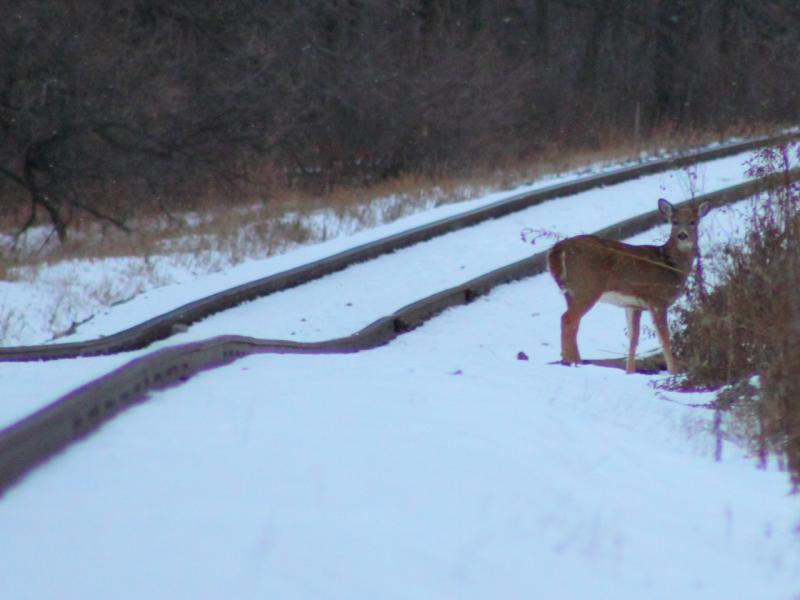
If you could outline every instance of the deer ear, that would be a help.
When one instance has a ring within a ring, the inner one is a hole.
[[[698,207],[698,218],[702,218],[703,217],[708,213],[711,207],[709,203],[707,202],[702,202]]]
[[[660,198],[658,201],[658,211],[668,219],[670,218],[673,210],[673,205],[664,198]]]

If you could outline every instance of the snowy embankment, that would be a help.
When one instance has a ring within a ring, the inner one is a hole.
[[[6,402],[0,403],[0,426],[4,426],[78,386],[154,348],[225,334],[239,334],[266,338],[311,341],[348,335],[406,304],[547,248],[554,240],[543,236],[534,247],[520,241],[520,232],[527,227],[568,235],[592,231],[654,208],[660,195],[677,202],[688,195],[688,180],[684,170],[674,170],[548,202],[481,225],[450,234],[350,268],[345,271],[238,307],[192,326],[185,334],[174,336],[145,350],[113,356],[38,364],[0,364],[0,378],[11,392]],[[304,248],[265,260],[243,264],[226,272],[199,277],[182,285],[167,286],[144,293],[128,303],[110,308],[61,341],[85,340],[119,331],[197,298],[261,277],[282,271],[369,241],[443,217],[442,210],[453,211],[452,205],[430,213],[424,213],[354,236]],[[698,170],[699,193],[708,192],[744,181],[744,164],[751,152],[704,163]],[[489,202],[484,198],[460,207],[464,211]]]
[[[569,368],[548,364],[558,356],[558,320],[564,302],[548,275],[503,286],[466,307],[451,310],[383,348],[348,356],[253,356],[199,376],[132,409],[26,478],[0,501],[0,587],[8,598],[265,598],[754,598],[793,598],[800,590],[800,501],[788,494],[788,477],[773,466],[759,471],[741,449],[723,442],[722,461],[716,463],[711,411],[688,405],[708,401],[710,396],[665,393],[652,386],[662,379],[585,366]],[[251,304],[223,316],[225,333],[316,339],[350,331],[407,301],[402,294],[389,303],[378,292],[399,287],[412,299],[448,285],[456,270],[468,280],[480,257],[496,252],[502,262],[532,251],[518,240],[521,227],[549,229],[565,234],[590,230],[654,207],[657,196],[680,197],[661,188],[671,177],[645,188],[615,188],[613,199],[557,200],[536,216],[519,214],[506,225],[486,224],[445,247],[432,242],[376,260],[374,271],[345,272],[285,293],[274,305]],[[585,356],[595,357],[624,354],[624,311],[601,304],[585,317],[579,342]],[[715,211],[702,224],[704,249],[740,227],[737,210]],[[43,376],[67,379],[101,361],[127,360],[130,356],[33,365]],[[664,240],[663,228],[636,237],[636,243]],[[210,335],[212,318],[196,330]]]

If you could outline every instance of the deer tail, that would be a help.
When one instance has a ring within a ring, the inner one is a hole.
[[[561,243],[556,243],[548,252],[547,257],[548,269],[554,279],[562,292],[566,292],[567,288],[566,284],[567,274],[566,254]]]

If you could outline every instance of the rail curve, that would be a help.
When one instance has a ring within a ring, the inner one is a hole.
[[[578,193],[597,187],[612,185],[668,169],[678,168],[700,161],[712,160],[763,147],[784,143],[800,137],[799,132],[747,141],[724,144],[710,150],[697,151],[640,165],[622,168],[605,174],[588,177],[513,196],[497,202],[353,248],[299,267],[256,280],[197,300],[122,331],[97,339],[81,342],[0,348],[0,362],[38,361],[114,354],[144,348],[155,342],[169,337],[188,326],[212,315],[264,296],[289,289],[342,270],[352,265],[455,231],[510,214],[555,198]]]
[[[31,470],[78,440],[86,436],[128,407],[146,400],[151,392],[177,385],[202,371],[224,366],[244,356],[260,353],[298,354],[353,353],[382,346],[422,324],[448,308],[465,305],[500,285],[542,273],[546,267],[546,252],[541,252],[405,306],[349,336],[318,342],[299,342],[284,340],[269,340],[229,335],[162,349],[133,360],[109,373],[80,387],[18,422],[0,431],[0,495]],[[786,183],[786,175],[751,181],[705,195],[689,201],[705,201],[716,207],[755,195],[770,185]],[[661,218],[657,210],[618,223],[598,231],[597,235],[617,239],[627,238],[657,225]],[[790,182],[800,180],[800,168],[788,174]],[[615,361],[602,361],[609,366]]]

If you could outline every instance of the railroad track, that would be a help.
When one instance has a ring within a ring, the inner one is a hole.
[[[242,336],[224,336],[162,349],[133,360],[109,373],[67,394],[46,407],[0,431],[0,494],[25,474],[73,442],[85,436],[129,406],[145,400],[151,392],[178,384],[201,371],[226,365],[244,356],[257,353],[310,354],[359,352],[387,344],[448,308],[467,304],[499,285],[541,273],[545,270],[546,252],[541,252],[417,301],[375,321],[352,335],[319,342],[302,342],[260,339]],[[295,286],[369,258],[550,199],[600,185],[606,185],[652,172],[653,165],[647,165],[634,176],[639,167],[552,188],[515,198],[348,251],[327,259],[209,297],[120,333],[118,339],[102,346],[111,337],[84,343],[4,349],[5,360],[39,360],[118,352],[122,343],[141,343],[150,336],[152,341],[168,336],[177,324],[200,318],[266,293]],[[654,211],[615,224],[595,233],[621,240],[651,228],[660,222],[660,215]],[[772,182],[759,179],[696,198],[718,206],[754,195]],[[788,140],[787,135],[769,140],[726,146],[727,154]],[[709,160],[708,152],[660,162],[671,168],[701,159]],[[800,179],[800,172],[795,172],[792,179]],[[37,349],[45,353],[37,356]]]
[[[198,321],[246,302],[295,287],[345,269],[355,264],[493,219],[505,216],[553,199],[623,182],[669,169],[679,168],[701,161],[707,161],[795,139],[799,134],[788,134],[774,137],[722,145],[714,149],[690,153],[641,165],[623,168],[602,175],[592,176],[511,197],[486,206],[365,244],[305,265],[247,283],[189,303],[125,330],[97,339],[81,342],[0,348],[0,362],[35,361],[116,354],[140,349],[171,336]]]

